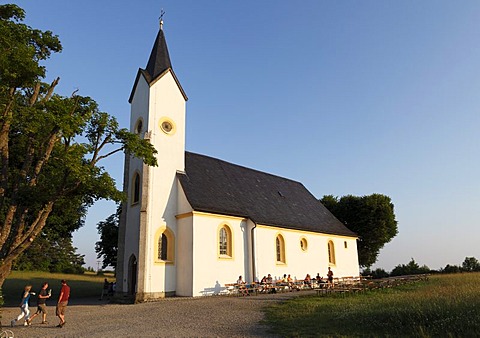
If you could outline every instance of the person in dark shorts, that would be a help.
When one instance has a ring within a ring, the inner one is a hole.
[[[68,302],[70,295],[70,288],[65,280],[61,281],[62,286],[58,300],[56,310],[56,315],[60,318],[60,323],[56,326],[62,328],[65,324],[65,313]]]
[[[334,285],[333,274],[334,276],[333,272],[330,267],[328,267],[327,278],[328,282],[328,286],[329,288],[333,288]]]
[[[46,299],[50,298],[51,296],[51,289],[47,290],[49,285],[48,282],[44,282],[40,291],[39,292],[37,302],[37,311],[29,318],[28,323],[30,325],[33,319],[41,313],[42,315],[42,320],[41,324],[48,324],[47,319],[46,321],[47,312],[46,303]]]
[[[106,277],[104,280],[102,291],[100,298],[100,300],[103,300],[103,297],[109,294],[109,290],[110,284],[107,279]]]

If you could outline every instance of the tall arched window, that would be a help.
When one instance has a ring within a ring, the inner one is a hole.
[[[157,231],[155,246],[155,258],[156,262],[161,263],[166,263],[171,264],[174,260],[174,245],[175,245],[173,232],[168,228],[163,227]]]
[[[165,233],[162,233],[158,240],[158,259],[161,260],[167,260],[168,245],[168,241],[166,236]]]
[[[133,185],[132,204],[134,204],[139,203],[140,195],[140,175],[137,173],[134,174]]]
[[[276,259],[277,263],[284,263],[286,262],[285,257],[285,243],[282,235],[277,235],[276,240]]]
[[[143,121],[140,117],[140,119],[138,119],[135,127],[135,133],[137,134],[141,134],[141,133],[143,129]]]
[[[230,229],[227,225],[222,225],[219,230],[218,233],[218,249],[219,255],[224,257],[226,256],[231,257],[232,255],[232,233]]]
[[[328,243],[328,255],[329,263],[331,264],[335,264],[335,250],[333,241],[330,240]]]

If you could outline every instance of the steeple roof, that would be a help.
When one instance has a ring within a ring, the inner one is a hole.
[[[133,99],[139,79],[142,76],[150,86],[151,86],[166,73],[170,72],[174,78],[178,86],[178,87],[187,102],[188,98],[176,76],[172,68],[164,32],[162,27],[162,23],[161,21],[160,29],[158,33],[145,69],[139,68],[128,102],[131,103]]]
[[[146,69],[152,80],[153,80],[161,74],[168,69],[172,67],[170,59],[166,42],[165,35],[161,27],[158,33],[147,64]]]

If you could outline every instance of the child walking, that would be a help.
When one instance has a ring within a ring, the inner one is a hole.
[[[30,315],[29,304],[29,299],[31,295],[35,295],[35,293],[34,292],[30,292],[32,287],[32,285],[26,285],[24,289],[24,291],[22,295],[22,299],[20,305],[21,313],[18,315],[19,316],[11,321],[11,327],[15,326],[16,322],[20,320],[24,317],[25,317],[24,327],[29,325],[28,320]]]

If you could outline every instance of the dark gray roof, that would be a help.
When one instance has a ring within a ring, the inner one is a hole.
[[[164,29],[160,29],[158,33],[153,47],[147,64],[146,69],[152,80],[156,79],[156,78],[166,70],[172,67],[169,55],[165,37],[163,30]]]
[[[281,227],[285,228],[357,237],[355,233],[351,231],[337,219],[299,182],[244,167],[210,157],[189,152],[185,152],[185,174],[179,172],[178,176],[188,201],[194,210],[234,216],[246,217],[259,224]]]
[[[131,104],[140,76],[143,76],[149,85],[150,85],[158,78],[170,70],[185,100],[189,100],[174,72],[171,63],[163,29],[160,29],[158,33],[155,41],[147,64],[146,69],[139,69],[128,101]]]

